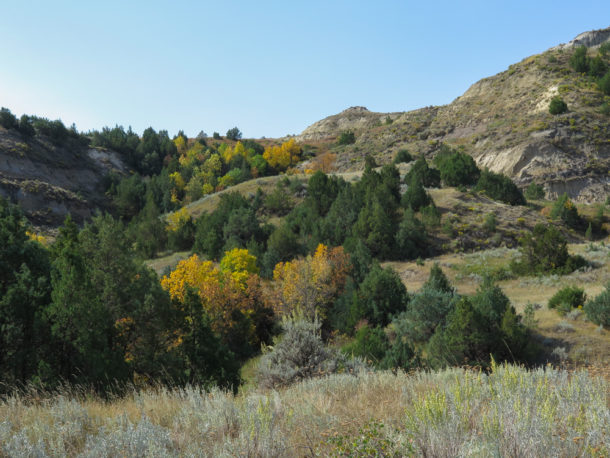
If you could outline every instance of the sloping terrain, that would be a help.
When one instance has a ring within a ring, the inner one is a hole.
[[[305,129],[296,139],[302,142],[327,142],[337,157],[336,166],[341,172],[362,169],[365,154],[373,154],[380,163],[389,162],[395,153],[403,148],[432,157],[442,143],[461,148],[474,158],[479,166],[508,175],[520,186],[524,187],[533,181],[544,185],[549,199],[566,192],[574,199],[585,202],[602,201],[610,191],[610,118],[599,110],[608,99],[597,87],[592,78],[574,71],[568,62],[575,45],[590,45],[589,56],[595,56],[600,43],[610,41],[610,29],[583,33],[571,42],[527,58],[499,74],[480,80],[449,105],[425,108],[403,113],[373,113],[362,107],[353,107],[322,120]],[[549,113],[549,101],[559,94],[568,105],[568,112],[554,116]],[[356,141],[353,145],[334,146],[335,138],[348,129],[355,133]]]
[[[25,138],[16,131],[0,128],[0,195],[20,204],[33,224],[47,228],[57,226],[62,223],[67,213],[71,213],[74,219],[80,222],[92,215],[96,208],[103,208],[108,204],[104,195],[105,188],[103,179],[109,172],[124,173],[126,168],[116,153],[99,149],[70,145],[57,146],[42,137]]]

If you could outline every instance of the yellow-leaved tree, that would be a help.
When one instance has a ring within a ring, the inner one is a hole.
[[[235,248],[226,252],[220,263],[220,268],[223,273],[231,275],[236,284],[243,290],[246,290],[248,280],[251,275],[259,273],[259,269],[256,264],[256,257],[250,254],[247,249]]]
[[[175,232],[177,231],[191,220],[191,216],[186,207],[182,207],[180,210],[170,213],[166,218],[167,225],[165,229],[169,232]]]
[[[258,275],[254,272],[255,268],[251,264],[253,257],[246,250],[238,251],[232,250],[230,255],[225,261],[225,271],[218,268],[213,262],[202,260],[195,254],[179,263],[169,276],[164,276],[161,280],[162,287],[169,292],[171,298],[179,304],[184,304],[189,289],[195,291],[204,310],[210,319],[211,328],[217,332],[236,354],[244,351],[248,344],[254,349],[259,348],[261,343],[269,341],[273,318]],[[234,279],[235,272],[238,280]]]
[[[266,148],[263,154],[263,158],[273,167],[278,170],[285,170],[291,166],[296,164],[300,159],[301,153],[302,151],[300,146],[291,137],[291,139],[279,146],[270,146]]]
[[[316,317],[324,320],[327,315],[328,309],[334,299],[342,292],[349,269],[349,256],[344,252],[342,247],[330,249],[321,243],[317,248],[314,255],[284,263],[277,263],[273,274],[274,306],[277,312],[283,315],[291,315],[296,314],[312,321]]]

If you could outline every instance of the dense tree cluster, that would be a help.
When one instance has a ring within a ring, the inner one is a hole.
[[[66,146],[76,150],[80,150],[85,146],[89,144],[89,138],[83,134],[78,132],[74,124],[68,130],[61,120],[48,120],[50,119],[35,116],[23,115],[19,119],[7,108],[2,107],[0,110],[0,125],[6,129],[13,130],[19,133],[26,139],[37,136],[42,140],[49,140],[54,146]]]
[[[137,261],[125,235],[125,225],[107,215],[97,217],[81,231],[68,217],[57,238],[49,250],[26,235],[27,224],[18,208],[0,200],[0,268],[2,272],[0,283],[0,324],[3,351],[0,361],[2,386],[7,388],[24,383],[40,383],[50,386],[64,382],[84,384],[102,389],[117,382],[154,380],[158,381],[215,383],[227,386],[236,385],[239,379],[237,359],[213,330],[210,320],[204,309],[195,306],[190,290],[180,302],[173,300],[162,288],[156,274]]]

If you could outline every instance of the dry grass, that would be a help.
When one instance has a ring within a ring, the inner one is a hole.
[[[372,451],[382,449],[390,456],[512,456],[606,456],[610,449],[610,412],[608,408],[610,385],[607,380],[579,371],[538,370],[529,371],[513,366],[499,366],[490,375],[461,369],[452,369],[435,373],[419,372],[410,374],[385,372],[366,373],[356,376],[341,374],[306,381],[278,391],[249,390],[236,396],[216,390],[206,392],[194,387],[170,390],[162,388],[131,393],[124,397],[107,401],[77,393],[66,393],[38,399],[34,393],[12,396],[0,403],[0,454],[11,456],[375,456]],[[370,429],[371,420],[383,427]]]
[[[190,253],[189,251],[184,251],[182,252],[175,252],[168,255],[153,259],[145,261],[145,264],[150,268],[154,270],[158,275],[162,275],[167,269],[171,269],[175,268],[179,261],[186,259]]]

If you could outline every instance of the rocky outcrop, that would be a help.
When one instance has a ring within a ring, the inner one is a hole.
[[[53,145],[39,138],[25,139],[16,132],[0,128],[0,196],[20,204],[28,217],[35,225],[47,228],[54,227],[62,223],[69,212],[76,221],[81,222],[91,217],[97,209],[107,207],[104,179],[109,172],[124,174],[127,169],[116,152],[93,148],[84,148],[70,149]]]
[[[295,139],[299,142],[316,141],[333,139],[338,136],[341,132],[349,130],[359,130],[372,127],[383,122],[387,116],[392,114],[370,112],[367,108],[360,106],[351,107],[335,115],[326,118],[313,124],[307,128],[299,135]]]
[[[588,48],[598,46],[606,42],[610,42],[610,26],[609,28],[598,30],[592,31],[588,31],[580,34],[572,40],[566,44],[562,44],[550,49],[554,50],[559,49],[566,49],[574,47],[583,46]]]

